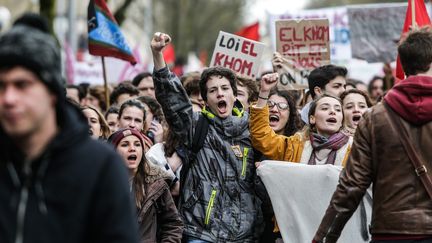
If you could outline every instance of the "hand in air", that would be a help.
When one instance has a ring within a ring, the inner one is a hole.
[[[159,32],[156,32],[153,37],[151,41],[151,48],[153,52],[161,52],[171,41],[171,37],[167,34]]]

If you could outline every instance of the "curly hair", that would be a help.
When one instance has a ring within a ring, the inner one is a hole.
[[[217,66],[215,67],[208,68],[203,71],[203,72],[199,83],[201,95],[204,101],[207,101],[207,85],[206,85],[209,79],[214,76],[219,77],[225,77],[230,83],[230,85],[233,91],[234,96],[237,96],[237,89],[236,80],[237,80],[234,72],[227,68]]]
[[[289,115],[288,120],[284,128],[284,130],[283,135],[287,136],[291,136],[295,134],[295,133],[303,128],[304,124],[299,115],[296,106],[296,102],[289,92],[290,91],[273,89],[270,93],[269,96],[275,95],[283,97],[287,102],[289,107]]]

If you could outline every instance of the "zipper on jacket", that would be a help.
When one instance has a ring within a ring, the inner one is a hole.
[[[322,242],[323,243],[327,242],[327,236],[332,232],[335,225],[340,215],[341,214],[337,213],[334,218],[330,225],[330,226],[327,231],[326,235],[323,237]]]
[[[241,174],[242,178],[244,178],[246,174],[247,164],[248,155],[249,151],[249,148],[245,147],[243,153],[242,170]]]
[[[216,197],[217,190],[216,189],[212,189],[211,195],[208,206],[207,206],[205,219],[204,224],[207,225],[209,224],[211,212],[213,207],[215,197]]]
[[[25,161],[23,171],[25,180],[22,186],[20,194],[20,198],[18,206],[17,217],[17,227],[16,232],[15,243],[21,243],[23,242],[24,232],[24,228],[26,211],[28,200],[28,195],[30,180],[31,174],[30,161]]]

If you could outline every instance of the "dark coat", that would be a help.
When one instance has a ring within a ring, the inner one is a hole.
[[[77,108],[67,105],[62,115],[57,117],[59,132],[40,157],[32,161],[24,161],[24,157],[19,150],[0,128],[0,243],[15,242],[16,237],[24,237],[22,242],[43,243],[123,242],[132,243],[138,242],[138,230],[129,193],[128,176],[126,168],[123,161],[112,148],[100,142],[92,140],[88,135],[87,121]]]
[[[150,169],[145,178],[144,188],[145,190],[145,198],[138,212],[138,218],[141,240],[141,242],[181,242],[183,230],[183,223],[181,220],[167,184],[165,181],[170,176],[164,176],[164,172],[158,167],[149,164]]]

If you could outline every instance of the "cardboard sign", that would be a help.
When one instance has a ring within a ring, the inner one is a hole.
[[[276,47],[277,51],[287,58],[293,61],[293,65],[298,69],[304,69],[311,70],[330,62],[329,31],[329,23],[327,19],[317,19],[315,20],[284,20],[276,21]]]
[[[351,32],[351,43],[352,57],[364,60],[371,63],[378,62],[383,62],[388,63],[396,60],[397,52],[397,43],[399,40],[402,29],[404,23],[407,6],[406,2],[401,4],[381,4],[354,6],[348,8],[349,25]]]
[[[280,83],[290,89],[295,88],[295,86],[307,86],[306,78],[309,71],[323,65],[330,64],[329,23],[328,19],[303,19],[301,20],[282,20],[276,21],[276,50],[287,60],[284,64],[286,70],[284,72],[278,71],[281,76],[288,76],[286,82],[282,79]]]
[[[310,70],[304,69],[296,69],[294,64],[292,60],[284,57],[280,53],[276,53],[273,58],[279,58],[283,61],[274,68],[279,75],[278,90],[295,90],[304,89],[308,88],[308,83],[307,79],[310,72]]]
[[[347,11],[347,7],[334,7],[330,8],[313,9],[301,10],[287,10],[284,14],[270,15],[269,18],[269,27],[271,36],[274,41],[274,45],[276,48],[276,33],[275,24],[277,20],[307,19],[329,19],[329,24],[331,57],[332,63],[337,63],[340,65],[351,59],[350,34]]]
[[[248,76],[254,79],[258,76],[259,69],[265,45],[264,44],[235,35],[221,31],[220,31],[217,39],[210,66],[220,66],[228,68],[239,74]]]

